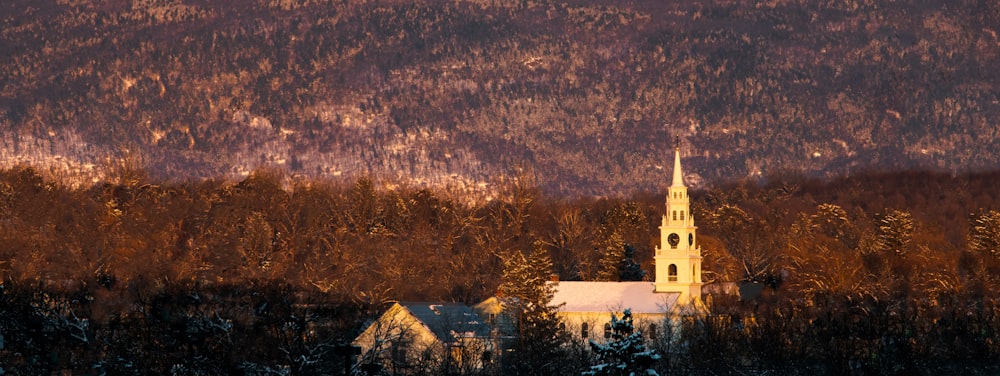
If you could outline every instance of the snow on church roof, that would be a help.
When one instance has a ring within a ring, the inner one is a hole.
[[[680,293],[654,293],[654,282],[599,282],[561,281],[555,282],[556,290],[551,303],[557,305],[565,303],[559,310],[563,312],[619,312],[629,307],[633,313],[659,314],[672,312],[677,303]]]

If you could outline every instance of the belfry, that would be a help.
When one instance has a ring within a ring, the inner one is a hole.
[[[665,200],[666,210],[660,225],[660,245],[655,248],[654,258],[655,266],[655,292],[660,293],[675,292],[680,293],[678,304],[688,304],[700,300],[702,283],[701,276],[701,267],[702,257],[700,248],[696,243],[696,228],[693,216],[690,211],[690,203],[687,188],[684,184],[681,163],[679,141],[675,147],[673,179]]]

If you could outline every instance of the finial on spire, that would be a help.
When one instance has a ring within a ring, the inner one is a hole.
[[[681,160],[679,152],[679,137],[677,137],[676,140],[675,157],[673,175],[672,187],[684,187],[683,179],[683,175],[681,167]]]
[[[675,149],[678,150],[679,150],[680,145],[680,141],[679,136],[675,135]]]

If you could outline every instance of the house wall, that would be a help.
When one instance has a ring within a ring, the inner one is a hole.
[[[426,362],[425,358],[430,353],[438,352],[435,347],[439,348],[437,339],[429,329],[409,314],[400,305],[394,305],[355,339],[354,345],[361,347],[361,356],[358,363],[365,364],[380,364],[386,369],[395,370],[399,368],[406,368]]]

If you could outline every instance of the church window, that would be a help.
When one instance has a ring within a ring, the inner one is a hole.
[[[672,218],[673,220],[677,220],[678,218],[677,211],[673,211],[672,214]]]
[[[680,211],[680,220],[684,220],[684,211],[682,211],[684,210]]]
[[[604,338],[606,339],[610,339],[611,337],[612,331],[612,327],[610,323],[606,323],[604,326]]]
[[[581,338],[585,339],[588,338],[589,334],[589,324],[587,323],[582,323],[581,330]]]
[[[668,268],[668,282],[677,282],[678,270],[676,265],[675,264],[671,264]]]

